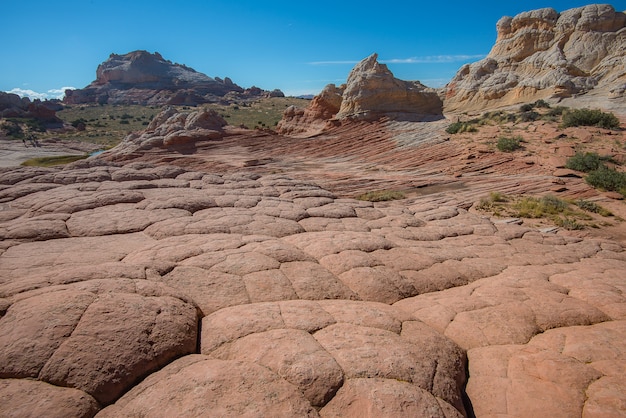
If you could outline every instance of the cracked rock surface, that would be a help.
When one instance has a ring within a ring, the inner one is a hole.
[[[626,411],[626,295],[626,251],[618,241],[545,233],[520,225],[494,222],[457,206],[441,204],[427,196],[398,202],[373,203],[341,198],[310,182],[276,174],[214,173],[146,163],[118,164],[93,161],[60,169],[13,168],[0,173],[0,402],[0,416],[294,416],[438,416],[622,416]]]

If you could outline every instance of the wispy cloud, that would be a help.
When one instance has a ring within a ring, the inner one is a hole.
[[[378,61],[385,64],[430,64],[451,63],[465,61],[478,60],[484,58],[486,54],[480,54],[476,55],[441,55],[405,58],[398,58],[383,60]],[[360,61],[352,60],[339,60],[335,61],[316,61],[307,63],[310,65],[353,65],[358,63]]]
[[[21,97],[27,97],[31,99],[31,100],[36,99],[44,100],[49,99],[62,99],[65,94],[65,90],[72,90],[77,88],[69,86],[70,87],[63,87],[55,89],[51,89],[46,92],[37,92],[30,89],[14,88],[7,92],[19,95]]]

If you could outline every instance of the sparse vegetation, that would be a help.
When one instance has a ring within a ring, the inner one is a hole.
[[[619,120],[613,113],[606,113],[599,110],[583,109],[570,109],[563,113],[562,124],[563,127],[592,126],[608,129],[615,129],[619,128]]]
[[[589,212],[596,213],[604,217],[613,216],[612,212],[605,208],[593,202],[586,200],[580,199],[576,201],[575,200],[574,204],[583,210]]]
[[[585,179],[588,184],[596,188],[608,191],[615,191],[620,193],[626,197],[626,173],[617,171],[617,170],[602,165],[596,170],[590,172]]]
[[[366,201],[375,202],[395,200],[403,199],[406,197],[404,193],[400,191],[388,190],[381,190],[379,191],[374,191],[368,192],[358,196],[357,199]]]
[[[525,196],[507,196],[498,192],[492,192],[488,197],[482,198],[476,206],[478,210],[491,213],[495,216],[533,219],[542,222],[547,222],[568,230],[577,230],[589,227],[594,227],[593,218],[589,213],[597,214],[603,217],[614,216],[610,211],[595,203],[583,200],[571,202],[549,195],[541,197]]]
[[[597,153],[593,152],[584,152],[586,153],[577,152],[574,156],[568,159],[566,163],[566,167],[570,169],[579,171],[584,172],[588,172],[596,170],[602,166],[602,162],[600,157]]]
[[[477,132],[478,130],[475,125],[471,122],[456,122],[451,124],[446,128],[446,132],[450,134],[454,134],[468,132]]]
[[[521,141],[522,143],[522,138],[518,136],[519,137],[500,137],[497,142],[496,146],[499,151],[506,152],[513,152],[522,148]]]

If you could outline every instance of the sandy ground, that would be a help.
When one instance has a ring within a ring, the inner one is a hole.
[[[29,142],[24,143],[19,140],[14,140],[0,139],[0,167],[9,167],[18,166],[23,162],[32,158],[66,155],[80,155],[96,151],[98,147],[92,144],[83,143],[76,141],[39,141],[38,146],[34,146]]]

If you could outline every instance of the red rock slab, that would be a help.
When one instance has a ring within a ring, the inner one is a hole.
[[[350,300],[359,299],[359,296],[334,275],[317,263],[305,261],[282,263],[279,270],[289,279],[296,293],[300,299],[316,300],[331,299],[346,299]]]
[[[98,236],[130,233],[142,231],[154,223],[168,219],[183,217],[191,215],[186,210],[176,209],[161,209],[149,210],[137,209],[133,207],[135,205],[121,204],[108,206],[73,213],[69,219],[65,222],[70,235],[75,237],[86,236]]]
[[[344,371],[346,378],[378,378],[393,379],[411,383],[425,390],[432,391],[434,395],[441,397],[447,402],[454,404],[462,410],[461,389],[457,384],[455,379],[445,379],[447,384],[433,385],[434,376],[439,373],[449,376],[464,375],[464,363],[461,350],[455,351],[458,357],[453,361],[448,360],[445,366],[441,364],[442,370],[437,369],[440,367],[438,356],[444,352],[448,355],[453,352],[439,347],[431,347],[427,350],[423,350],[420,344],[414,344],[420,340],[415,338],[407,339],[390,331],[344,323],[339,323],[329,326],[315,333],[314,337],[335,359]],[[428,344],[437,341],[424,338],[423,343]],[[444,338],[437,342],[451,343]],[[453,366],[452,370],[446,369],[446,366]]]
[[[252,334],[225,345],[211,353],[211,357],[227,360],[236,360],[252,362],[266,367],[300,389],[313,406],[322,407],[332,398],[343,382],[343,372],[334,359],[319,344],[307,331],[288,329],[281,329]]]
[[[140,233],[101,237],[82,237],[50,240],[42,242],[29,242],[13,246],[6,250],[2,255],[2,262],[0,266],[0,283],[8,283],[10,278],[19,278],[39,274],[45,277],[51,273],[78,267],[95,266],[103,263],[116,262],[137,249],[155,241]]]
[[[107,293],[99,296],[84,312],[76,328],[62,342],[39,373],[39,379],[61,386],[78,388],[90,394],[103,405],[110,404],[136,383],[138,379],[163,366],[177,357],[196,351],[197,319],[195,307],[173,297],[148,297],[127,293]]]
[[[476,416],[492,416],[500,414],[511,416],[552,416],[556,417],[589,416],[617,417],[626,414],[626,397],[622,380],[626,367],[626,321],[612,321],[589,326],[572,327],[550,330],[533,338],[527,345],[511,345],[477,348],[468,351],[470,377],[467,388]]]
[[[45,365],[67,338],[71,336],[88,307],[94,302],[97,296],[89,292],[69,290],[49,293],[19,301],[11,305],[0,322],[0,377],[7,378],[37,378]]]
[[[357,250],[366,252],[370,252],[381,249],[389,249],[393,247],[392,243],[384,238],[376,235],[364,232],[354,232],[350,231],[338,232],[329,231],[327,232],[307,232],[283,238],[286,241],[300,248],[318,260],[327,255],[336,254],[348,250]]]
[[[208,416],[231,417],[253,416],[298,417],[315,417],[319,415],[300,391],[277,374],[262,366],[252,363],[212,359],[201,355],[190,355],[175,361],[158,372],[153,374],[137,385],[114,404],[104,409],[98,414],[99,418],[144,415],[167,418],[175,416]]]
[[[248,295],[245,284],[241,277],[237,275],[207,270],[201,268],[189,266],[178,266],[169,273],[158,279],[172,288],[177,289],[188,295],[200,309],[205,316],[220,309],[226,307],[250,303],[250,298]]]
[[[324,418],[349,418],[374,417],[387,418],[406,417],[459,418],[464,416],[460,411],[423,389],[410,383],[393,379],[375,378],[356,378],[347,380],[337,394],[320,412],[320,416]]]
[[[100,408],[96,400],[84,392],[76,389],[54,386],[44,382],[24,379],[0,379],[0,416],[8,418],[16,417],[38,417],[61,418],[71,417],[82,418],[92,418]]]

